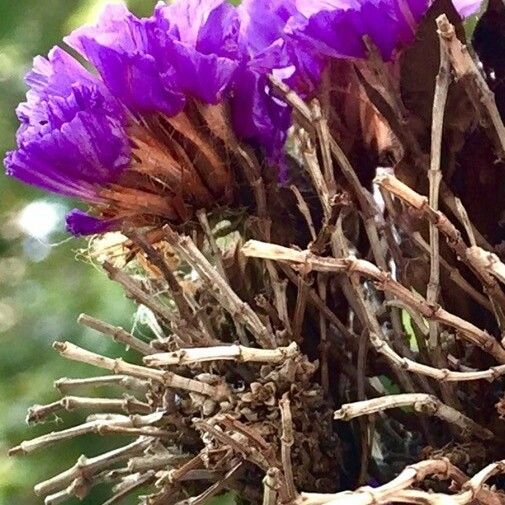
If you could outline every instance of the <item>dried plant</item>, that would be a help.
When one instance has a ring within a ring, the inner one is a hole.
[[[209,105],[200,97],[187,98],[180,111],[146,116],[140,112],[124,126],[134,160],[115,183],[124,189],[140,182],[132,171],[156,178],[141,181],[172,210],[164,214],[149,200],[128,200],[131,212],[110,192],[119,188],[108,180],[98,189],[99,201],[92,201],[100,230],[121,229],[123,242],[112,251],[99,251],[105,271],[133,301],[149,310],[157,324],[151,341],[84,314],[78,321],[137,352],[138,364],[107,357],[64,341],[53,345],[64,358],[109,371],[109,375],[56,380],[62,398],[48,405],[36,405],[27,413],[29,423],[46,422],[61,412],[80,409],[89,413],[84,423],[22,442],[10,451],[20,455],[51,448],[60,441],[86,434],[125,436],[127,445],[94,457],[81,456],[71,468],[34,487],[47,505],[87,496],[94,486],[107,481],[113,489],[108,505],[139,489],[141,504],[201,504],[229,489],[248,503],[316,505],[372,505],[403,503],[439,505],[505,505],[504,475],[505,271],[497,217],[505,208],[489,187],[503,185],[503,174],[495,174],[505,152],[505,129],[502,118],[500,72],[505,68],[488,56],[484,34],[495,15],[505,20],[505,9],[492,2],[476,28],[476,46],[483,65],[465,40],[461,20],[451,2],[438,0],[423,15],[413,18],[407,1],[397,3],[418,33],[394,59],[380,36],[358,33],[360,53],[347,60],[331,56],[315,92],[301,92],[295,79],[282,79],[269,69],[259,87],[275,103],[291,107],[293,115],[288,138],[287,176],[270,169],[279,164],[255,143],[266,131],[247,137],[230,119],[241,87],[237,85],[234,96]],[[115,386],[122,393],[110,397],[82,396],[94,388]],[[319,28],[318,13],[305,28],[307,37]],[[366,8],[356,14],[368,19]],[[476,163],[481,171],[472,181]]]

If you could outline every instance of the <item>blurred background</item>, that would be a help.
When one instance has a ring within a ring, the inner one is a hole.
[[[64,231],[63,216],[74,203],[26,186],[5,176],[3,168],[0,172],[0,485],[0,505],[31,505],[43,503],[33,492],[33,485],[71,466],[80,454],[92,456],[111,448],[111,444],[124,445],[125,439],[91,436],[56,445],[50,450],[9,459],[7,450],[21,441],[56,429],[55,423],[30,428],[24,421],[28,407],[36,403],[43,404],[56,400],[58,396],[52,385],[56,378],[100,374],[95,370],[62,359],[50,348],[54,340],[69,340],[81,346],[111,355],[122,353],[122,349],[96,333],[76,324],[76,318],[82,311],[130,330],[135,324],[135,306],[123,296],[120,289],[78,251],[87,247],[86,240],[70,238]],[[24,74],[30,69],[32,58],[38,54],[45,55],[52,46],[60,43],[62,36],[81,24],[94,21],[106,0],[0,0],[0,155],[13,148],[16,125],[15,108],[25,95]],[[127,2],[132,10],[140,15],[149,15],[155,0],[132,0]],[[106,499],[106,489],[98,490],[83,502],[97,504]],[[82,422],[84,415],[64,415],[66,426]]]

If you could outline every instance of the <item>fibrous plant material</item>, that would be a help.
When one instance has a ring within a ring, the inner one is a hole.
[[[501,99],[489,62],[483,61],[484,73],[465,40],[461,17],[476,11],[480,2],[364,1],[346,8],[285,0],[271,4],[246,0],[237,9],[225,3],[180,1],[157,7],[152,18],[137,19],[123,7],[108,7],[98,26],[81,28],[67,41],[97,67],[100,78],[87,72],[62,50],[54,50],[48,60],[39,59],[27,81],[33,89],[22,107],[18,149],[7,156],[10,175],[90,203],[91,216],[73,212],[67,224],[76,235],[121,230],[123,263],[100,251],[104,271],[153,318],[151,340],[85,314],[78,321],[136,352],[136,361],[106,356],[64,341],[53,344],[62,357],[112,373],[105,376],[59,379],[55,383],[63,398],[28,410],[28,423],[46,422],[69,411],[83,410],[88,416],[83,423],[19,443],[10,453],[20,455],[48,449],[61,441],[89,434],[126,438],[125,446],[93,457],[81,456],[75,465],[34,488],[48,505],[86,496],[100,483],[112,485],[109,505],[134,492],[143,505],[198,505],[231,490],[239,500],[267,505],[505,504],[504,477],[505,270],[499,232],[490,227],[486,197],[474,202],[464,177],[482,158],[482,173],[469,183],[484,188],[504,152]],[[76,149],[75,122],[87,118],[88,150]],[[64,108],[63,124],[48,105]],[[502,172],[493,180],[497,188],[504,183]],[[150,93],[136,93],[140,81]]]

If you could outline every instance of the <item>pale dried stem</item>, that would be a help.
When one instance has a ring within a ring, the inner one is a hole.
[[[379,289],[387,291],[395,298],[399,299],[427,319],[431,318],[447,326],[454,328],[459,336],[483,349],[501,363],[505,363],[505,350],[490,334],[458,316],[448,312],[439,306],[434,306],[428,303],[425,298],[413,292],[391,278],[390,274],[381,270],[375,265],[367,261],[351,257],[341,258],[328,258],[316,256],[308,251],[300,251],[272,244],[255,241],[248,241],[241,250],[247,257],[256,257],[279,261],[285,261],[301,265],[302,267],[318,271],[346,273],[347,275],[356,274],[375,281]]]
[[[123,399],[91,398],[71,396],[66,396],[58,401],[45,405],[35,405],[28,410],[27,419],[27,423],[39,423],[45,420],[49,416],[61,411],[71,411],[79,409],[90,409],[96,411],[117,412],[121,412],[129,414],[146,414],[152,411],[148,404],[139,401],[132,397],[126,397]]]
[[[77,389],[102,387],[116,385],[128,391],[144,395],[147,393],[149,386],[148,382],[136,379],[126,375],[112,375],[110,376],[103,376],[79,379],[67,378],[60,378],[54,382],[54,387],[59,390],[60,393],[64,394],[75,391]]]
[[[161,453],[149,454],[137,457],[129,458],[126,470],[130,473],[144,472],[151,469],[155,470],[159,470],[177,466],[182,463],[186,463],[192,457],[182,454],[173,454],[168,452],[166,453]]]
[[[376,350],[387,358],[392,364],[410,372],[427,376],[442,382],[458,382],[484,380],[492,382],[505,375],[505,365],[500,365],[481,371],[477,371],[459,372],[450,370],[446,368],[436,368],[416,362],[408,358],[399,356],[386,342],[382,341],[375,335],[371,335],[370,339]]]
[[[295,305],[292,328],[292,337],[295,342],[302,342],[302,329],[308,298],[309,298],[310,286],[309,282],[303,277],[299,275],[298,279],[297,292],[297,297]],[[320,311],[321,317],[328,317],[321,311]],[[321,300],[323,304],[325,302]]]
[[[442,257],[440,257],[440,264],[449,275],[449,278],[459,287],[464,291],[475,301],[487,310],[492,312],[493,310],[492,306],[489,300],[472,286],[461,274],[457,268],[452,266],[449,262]],[[429,246],[418,231],[410,234],[410,238],[425,252],[429,253]]]
[[[124,232],[140,249],[144,251],[147,257],[154,267],[155,267],[161,272],[169,287],[171,295],[179,311],[181,317],[188,322],[192,322],[194,318],[194,311],[186,298],[183,289],[172,271],[161,254],[153,246],[142,234],[134,230],[129,230]]]
[[[161,416],[158,413],[144,416],[135,415],[128,417],[118,416],[112,420],[102,419],[86,422],[80,425],[56,432],[52,432],[30,440],[21,442],[20,444],[9,451],[9,455],[26,454],[53,445],[58,442],[74,438],[80,436],[92,433],[103,435],[111,433],[131,435],[131,434],[156,437],[162,436],[166,436],[168,432],[155,428],[151,428],[149,425],[159,420]]]
[[[122,328],[114,326],[110,324],[82,313],[77,320],[78,323],[88,327],[111,337],[115,341],[121,343],[127,347],[131,348],[142,354],[146,355],[152,353],[152,349],[149,344],[145,343]]]
[[[178,350],[173,352],[153,354],[144,358],[144,363],[150,366],[186,365],[196,363],[202,363],[210,361],[229,360],[237,362],[271,363],[273,364],[282,363],[286,360],[294,357],[299,354],[297,343],[292,343],[287,347],[281,347],[274,349],[260,349],[247,347],[239,345],[225,345],[212,347],[196,348],[187,348]]]
[[[340,409],[335,412],[335,419],[347,421],[360,416],[369,415],[389,409],[409,406],[413,407],[416,411],[436,416],[445,421],[458,427],[461,431],[459,435],[466,439],[471,433],[484,440],[493,438],[493,433],[487,429],[481,426],[463,414],[451,407],[444,404],[436,396],[420,393],[407,393],[366,400],[342,405]]]
[[[303,493],[295,505],[383,505],[394,502],[406,503],[403,495],[411,486],[432,476],[445,480],[452,480],[460,487],[464,486],[469,480],[465,474],[446,459],[427,460],[407,466],[395,479],[381,486],[374,488],[366,486],[353,491],[346,491],[334,494]],[[481,488],[476,488],[474,498],[482,505],[504,505],[505,497],[488,489],[481,484]],[[447,499],[436,504],[456,505],[449,495],[442,495]],[[423,493],[423,498],[430,497],[429,493]],[[415,501],[413,503],[429,503],[431,502]]]
[[[329,308],[314,289],[307,285],[307,290],[308,302],[324,315],[331,324],[335,326],[342,335],[347,339],[354,340],[355,336]],[[295,286],[299,286],[299,283],[302,282],[303,277],[294,272],[288,265],[280,264],[280,268],[286,276]]]
[[[223,264],[221,251],[217,243],[214,235],[210,226],[207,216],[207,212],[204,210],[198,210],[197,215],[198,219],[208,241],[210,249],[218,271],[222,278],[228,282],[230,282],[226,274]]]
[[[164,227],[165,236],[168,242],[180,256],[197,272],[209,291],[214,297],[230,314],[235,319],[247,327],[259,343],[266,348],[271,348],[275,347],[275,340],[272,334],[248,304],[242,301],[200,251],[189,237],[179,235],[169,227]]]
[[[468,83],[466,89],[475,106],[477,113],[481,113],[481,109],[483,106],[493,127],[498,139],[491,139],[497,143],[501,156],[505,156],[505,127],[495,101],[494,95],[488,86],[483,76],[470,54],[468,50],[457,37],[454,27],[449,21],[446,15],[442,14],[436,20],[441,42],[444,46],[449,56],[450,62],[454,71],[456,78],[464,82]]]
[[[147,472],[133,476],[128,476],[130,477],[127,482],[127,485],[121,486],[119,490],[115,492],[113,496],[101,504],[103,505],[112,505],[121,501],[124,497],[129,495],[131,492],[140,487],[155,480],[156,476],[155,471],[147,471]]]
[[[121,359],[113,359],[99,355],[83,349],[68,342],[56,342],[52,345],[63,357],[113,371],[114,373],[125,374],[135,377],[148,380],[152,380],[171,388],[184,390],[216,398],[221,397],[225,392],[216,387],[210,385],[194,379],[190,379],[170,372],[165,372],[125,362]]]
[[[443,131],[445,110],[451,78],[449,57],[444,44],[440,41],[440,65],[436,80],[432,114],[430,165],[428,172],[429,188],[429,205],[438,212],[440,185],[442,179],[441,158]],[[430,275],[426,295],[428,303],[434,306],[438,304],[440,295],[440,243],[439,231],[435,223],[429,222],[430,250]],[[429,319],[429,337],[427,343],[431,360],[439,368],[445,367],[447,362],[443,355],[440,344],[439,325],[437,321]],[[462,408],[453,386],[446,383],[440,383],[440,389],[444,402],[456,408]]]
[[[317,99],[313,99],[311,103],[312,117],[321,152],[322,162],[324,170],[324,177],[329,188],[330,194],[334,193],[336,185],[333,164],[332,155],[330,147],[330,134],[326,118],[321,109],[321,105]]]
[[[452,250],[456,253],[457,257],[473,271],[480,281],[489,297],[493,299],[493,303],[497,303],[501,309],[505,310],[505,294],[496,280],[487,269],[483,268],[480,262],[475,262],[473,256],[469,254],[470,250],[463,241],[460,233],[457,229],[442,212],[434,209],[430,206],[426,197],[419,194],[392,175],[382,175],[375,178],[375,183],[408,205],[421,212],[426,219],[435,226],[446,238],[447,243]]]
[[[429,186],[429,206],[438,212],[440,183],[442,178],[441,163],[441,154],[444,117],[449,87],[451,79],[450,72],[450,64],[447,51],[441,41],[440,46],[440,65],[436,80],[435,91],[433,103],[431,137],[430,168],[428,172]],[[427,292],[427,299],[430,304],[438,304],[440,289],[440,264],[439,231],[434,223],[430,221],[430,277]],[[439,346],[438,322],[431,320],[429,324],[429,337],[428,344],[432,351],[437,354],[436,359],[438,367],[442,364],[443,358],[437,350]]]
[[[214,484],[208,488],[201,494],[178,503],[177,505],[206,505],[210,499],[222,491],[229,488],[233,481],[244,468],[244,462],[240,462],[235,465],[221,478]]]
[[[112,265],[108,262],[104,262],[103,267],[107,272],[110,279],[115,281],[122,285],[127,295],[137,302],[145,306],[164,321],[171,324],[171,328],[182,341],[190,343],[194,341],[202,341],[202,334],[193,328],[174,311],[164,304],[156,300],[154,296],[150,295],[144,291],[140,284],[133,279],[128,275]]]
[[[278,501],[278,492],[280,485],[279,481],[281,473],[279,469],[275,468],[269,468],[263,480],[263,500],[262,505],[277,505]]]
[[[297,494],[294,482],[293,471],[291,456],[291,448],[294,443],[293,428],[292,415],[290,407],[290,402],[286,393],[279,402],[281,417],[282,434],[281,437],[281,456],[283,475],[285,481],[286,493],[286,498],[288,502],[294,499]]]
[[[310,210],[306,202],[297,186],[291,184],[290,189],[293,193],[297,201],[297,206],[305,220],[307,224],[311,237],[312,241],[316,241],[317,237],[314,224]]]
[[[92,476],[134,456],[143,452],[153,440],[150,438],[140,437],[139,439],[125,446],[100,455],[92,458],[88,458],[83,455],[79,458],[74,466],[67,470],[47,480],[36,485],[34,489],[35,493],[40,496],[45,496],[55,492],[67,486],[74,480],[85,478],[89,479]]]

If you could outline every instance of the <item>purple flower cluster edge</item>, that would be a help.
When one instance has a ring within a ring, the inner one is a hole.
[[[417,25],[429,6],[428,0],[244,0],[238,8],[223,0],[179,0],[170,4],[158,2],[151,17],[138,18],[122,4],[107,5],[95,26],[80,27],[63,40],[93,66],[96,72],[90,72],[65,50],[58,47],[52,49],[47,58],[37,57],[25,80],[29,88],[26,99],[17,109],[20,126],[16,136],[17,149],[6,154],[5,165],[8,174],[29,184],[95,205],[104,204],[100,188],[116,181],[130,164],[132,150],[127,128],[131,119],[154,113],[173,117],[183,110],[189,98],[208,104],[229,103],[234,130],[239,138],[262,150],[271,161],[280,161],[290,121],[290,108],[271,91],[267,75],[273,74],[287,83],[303,96],[311,95],[317,87],[326,63],[332,58],[362,58],[366,56],[363,37],[368,34],[386,59],[392,58],[398,48],[412,40]],[[66,225],[73,234],[98,233],[114,229],[115,218],[102,220],[80,211],[71,211]],[[482,2],[474,0],[455,0],[456,7],[463,16],[474,13]]]

